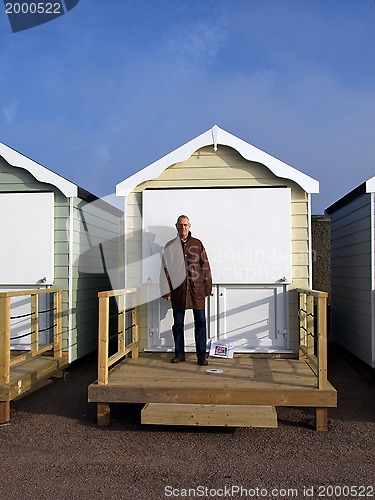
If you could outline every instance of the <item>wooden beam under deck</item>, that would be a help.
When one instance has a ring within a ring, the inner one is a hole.
[[[52,376],[56,373],[68,366],[67,357],[56,358],[46,355],[48,356],[38,356],[22,362],[12,367],[10,373],[10,379],[8,384],[0,384],[0,402],[8,402],[25,393],[31,390],[42,381]],[[0,417],[0,423],[4,423]]]
[[[126,359],[110,371],[107,385],[100,385],[96,382],[88,387],[89,401],[107,405],[112,402],[135,403],[171,403],[233,405],[259,405],[313,407],[318,408],[320,427],[324,427],[321,416],[324,408],[337,407],[337,392],[328,382],[326,389],[318,389],[317,377],[305,362],[293,359],[281,359],[238,357],[231,359],[210,359],[207,367],[197,366],[195,357],[187,358],[186,363],[170,364],[170,355],[154,355],[146,354],[137,359]],[[223,373],[209,374],[205,371],[212,368],[222,370]],[[106,416],[108,422],[108,410]]]

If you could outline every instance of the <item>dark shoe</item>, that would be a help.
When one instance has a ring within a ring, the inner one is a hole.
[[[185,361],[185,357],[177,356],[176,356],[170,360],[172,361],[170,362],[175,363],[183,362]]]
[[[208,365],[208,362],[206,358],[204,357],[198,357],[198,361],[197,361],[200,366],[204,366]]]

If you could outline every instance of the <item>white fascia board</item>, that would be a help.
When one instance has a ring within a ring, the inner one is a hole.
[[[276,176],[292,180],[302,187],[308,193],[319,193],[319,182],[312,178],[244,141],[229,133],[215,125],[211,129],[141,170],[123,181],[116,186],[116,196],[126,196],[138,185],[149,180],[157,178],[164,170],[172,165],[186,160],[195,152],[203,147],[213,145],[216,152],[218,145],[228,146],[236,150],[247,160],[261,163],[271,170]]]
[[[319,193],[319,182],[311,177],[303,173],[291,166],[283,162],[263,151],[225,131],[220,129],[218,140],[218,143],[224,145],[229,146],[235,149],[247,160],[260,163],[266,166],[272,173],[278,177],[292,180],[302,187],[308,194]]]
[[[175,150],[153,163],[121,182],[116,187],[116,196],[126,196],[137,186],[143,182],[156,178],[167,168],[176,163],[179,163],[188,159],[194,152],[203,147],[214,144],[211,131],[207,131],[194,139]]]
[[[375,193],[375,176],[366,181],[366,193]]]
[[[12,166],[22,168],[26,170],[38,180],[41,182],[50,184],[56,187],[67,197],[77,197],[78,193],[78,186],[41,165],[2,143],[0,143],[0,155]]]

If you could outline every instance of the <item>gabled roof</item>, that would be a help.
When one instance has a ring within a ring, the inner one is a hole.
[[[330,214],[338,210],[357,198],[367,193],[375,193],[375,176],[374,176],[361,184],[343,196],[327,208],[326,207],[325,213]]]
[[[41,182],[47,183],[57,187],[66,197],[78,197],[78,186],[50,170],[2,143],[0,143],[0,155],[12,166],[22,168],[26,170],[38,180]]]
[[[195,152],[203,147],[212,145],[215,151],[218,149],[219,145],[228,146],[234,149],[247,160],[261,163],[271,170],[278,177],[292,180],[302,187],[308,193],[319,193],[319,185],[318,181],[312,178],[270,155],[256,148],[250,144],[229,133],[215,125],[209,130],[136,173],[118,184],[116,187],[116,194],[119,196],[126,196],[138,185],[143,182],[157,178],[164,170],[172,165],[186,160]]]

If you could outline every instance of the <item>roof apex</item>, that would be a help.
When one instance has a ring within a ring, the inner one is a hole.
[[[4,144],[0,142],[0,154],[11,166],[25,169],[38,180],[41,182],[47,183],[55,186],[67,197],[76,197],[78,192],[78,186],[24,155]]]
[[[218,149],[219,145],[228,146],[233,148],[247,160],[261,163],[271,170],[276,176],[292,180],[301,186],[308,193],[319,193],[319,182],[287,164],[268,154],[222,129],[219,126],[215,125],[205,132],[134,174],[116,185],[116,194],[119,196],[127,196],[135,187],[141,183],[158,177],[165,169],[174,164],[187,160],[194,152],[203,147],[212,145],[215,151]]]

